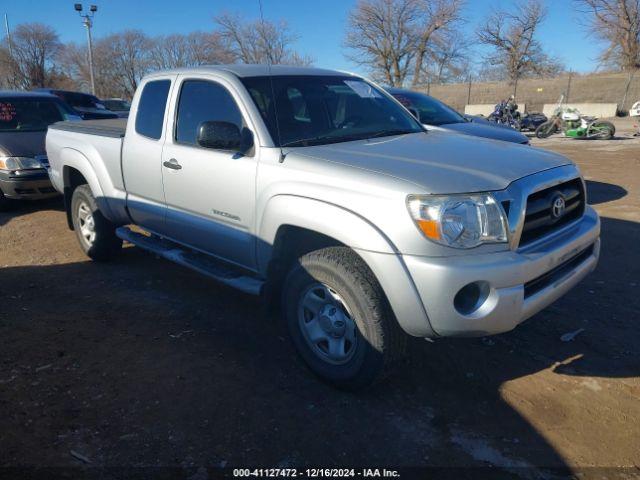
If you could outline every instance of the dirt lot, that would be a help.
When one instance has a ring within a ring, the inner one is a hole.
[[[602,256],[598,270],[570,294],[511,333],[490,338],[412,342],[410,361],[398,375],[376,388],[356,395],[338,392],[318,382],[300,363],[276,323],[264,318],[257,301],[134,248],[125,248],[119,261],[95,265],[82,256],[58,201],[23,206],[11,214],[0,214],[0,466],[117,467],[171,466],[198,479],[208,478],[201,466],[379,466],[492,467],[481,471],[502,477],[553,477],[563,472],[532,469],[557,467],[585,478],[636,478],[640,470],[640,140],[629,138],[629,122],[620,126],[623,139],[597,143],[557,138],[533,143],[568,155],[580,165],[588,181],[590,199],[602,216]],[[454,470],[454,477],[479,476],[478,470]],[[572,342],[560,340],[568,332],[578,332]]]

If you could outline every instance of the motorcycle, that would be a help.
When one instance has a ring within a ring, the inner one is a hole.
[[[509,127],[519,131],[520,129],[520,114],[517,110],[518,107],[511,97],[508,101],[503,100],[496,105],[493,112],[487,117],[488,121],[500,125]]]
[[[536,112],[529,113],[525,113],[521,118],[520,123],[520,131],[531,131],[535,132],[538,126],[548,121],[547,116],[542,113]]]
[[[610,140],[615,134],[615,126],[610,122],[602,120],[598,120],[597,117],[583,116],[575,109],[563,107],[563,97],[562,95],[552,117],[546,122],[538,126],[535,132],[537,138],[547,138],[557,132],[561,132],[568,137],[580,139],[595,139]]]

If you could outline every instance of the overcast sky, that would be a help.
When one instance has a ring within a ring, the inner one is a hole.
[[[251,20],[259,17],[258,0],[180,0],[96,0],[99,9],[94,22],[94,36],[98,37],[127,28],[138,28],[150,35],[177,33],[185,33],[195,30],[211,30],[214,26],[212,17],[224,11],[239,12]],[[263,0],[265,17],[270,20],[286,19],[299,38],[295,46],[297,50],[314,58],[316,66],[340,69],[364,73],[344,56],[343,40],[348,12],[355,5],[355,0]],[[579,72],[585,72],[595,69],[599,46],[584,30],[570,0],[547,0],[548,17],[540,32],[539,38],[548,52],[560,58],[567,67]],[[57,30],[62,41],[86,42],[84,27],[73,8],[75,2],[63,0],[4,0],[1,12],[8,14],[10,26],[25,22],[41,22],[50,24]],[[463,28],[472,36],[478,22],[492,9],[509,6],[511,0],[468,0],[464,15],[468,20]],[[482,50],[475,56],[480,59]]]

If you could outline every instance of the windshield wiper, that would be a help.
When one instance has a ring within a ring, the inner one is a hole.
[[[387,136],[408,134],[413,133],[417,133],[417,131],[411,130],[404,130],[399,129],[395,130],[384,130],[376,132],[358,134],[339,136],[320,136],[296,140],[280,145],[283,147],[310,146],[315,145],[336,143],[361,140]]]
[[[306,146],[310,146],[317,143],[314,142],[320,142],[327,139],[327,137],[312,137],[310,138],[300,139],[285,143],[281,144],[281,147],[289,147]]]
[[[368,136],[364,138],[376,138],[388,136],[402,135],[406,134],[417,133],[419,132],[415,130],[404,130],[398,129],[396,130],[384,130],[367,135]]]

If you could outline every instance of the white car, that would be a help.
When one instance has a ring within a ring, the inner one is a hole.
[[[630,111],[630,116],[635,117],[640,117],[640,101],[637,101],[632,107]]]

